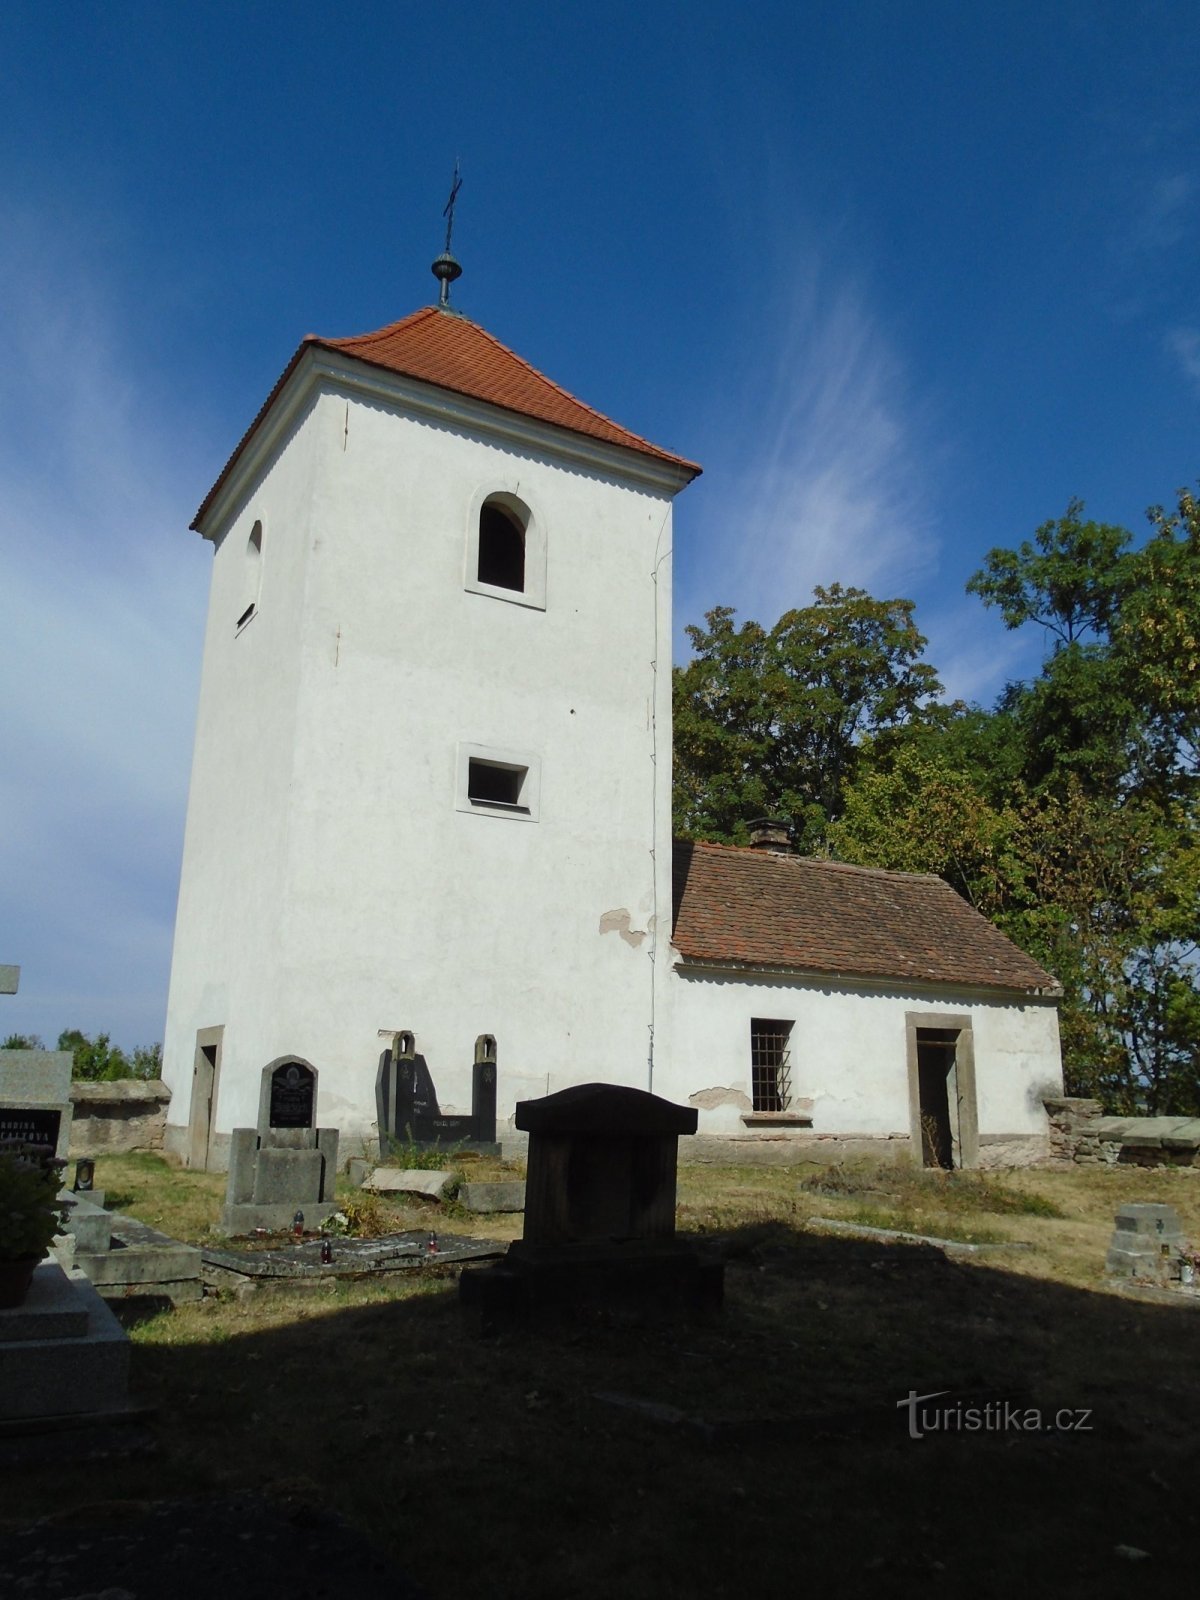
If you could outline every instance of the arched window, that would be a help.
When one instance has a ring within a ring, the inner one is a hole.
[[[543,514],[522,495],[515,480],[511,487],[493,482],[491,486],[482,487],[467,507],[464,586],[467,591],[540,611],[546,608],[547,567],[546,528]]]
[[[514,510],[494,499],[488,499],[480,510],[477,578],[479,583],[520,592],[525,590],[525,526]]]
[[[261,520],[256,520],[248,537],[244,559],[243,580],[243,592],[244,602],[235,627],[240,630],[255,614],[258,601],[261,578],[263,532]]]

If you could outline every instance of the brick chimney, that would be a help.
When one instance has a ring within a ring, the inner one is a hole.
[[[764,817],[754,819],[749,823],[750,839],[750,847],[756,850],[785,855],[791,854],[791,848],[788,823],[783,820]]]

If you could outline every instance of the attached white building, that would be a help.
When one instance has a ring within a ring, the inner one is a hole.
[[[1045,1139],[1045,1114],[1029,1100],[1033,1087],[1061,1086],[1052,981],[979,920],[1024,967],[999,985],[915,974],[825,971],[787,955],[738,967],[735,947],[671,951],[671,502],[700,468],[639,438],[576,400],[449,307],[430,307],[371,335],[303,342],[192,523],[213,544],[214,560],[164,1048],[164,1076],[173,1092],[167,1143],[195,1165],[224,1165],[231,1129],[256,1123],[263,1066],[294,1055],[319,1069],[318,1122],[341,1129],[343,1153],[375,1140],[378,1059],[398,1031],[414,1033],[445,1112],[468,1110],[475,1040],[496,1039],[501,1128],[517,1101],[595,1079],[634,1084],[701,1107],[701,1133],[810,1140],[826,1133],[910,1136],[903,1018],[935,1011],[962,1037],[960,1082],[973,1037],[980,1138]],[[756,1124],[750,1022],[791,1020],[793,1095],[812,1101],[810,1126],[773,1102]],[[977,1147],[970,1132],[954,1148],[969,1163]]]

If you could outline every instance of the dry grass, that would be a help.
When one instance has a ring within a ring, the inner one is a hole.
[[[133,1384],[160,1411],[158,1457],[105,1463],[102,1490],[94,1472],[31,1471],[7,1487],[0,1519],[9,1528],[54,1507],[248,1486],[334,1505],[372,1534],[431,1595],[627,1597],[793,1595],[803,1584],[854,1597],[937,1591],[1009,1598],[1014,1588],[1114,1598],[1191,1582],[1199,1533],[1192,1485],[1200,1386],[1194,1355],[1200,1314],[1095,1292],[1114,1210],[1123,1199],[1169,1198],[1200,1233],[1200,1174],[1127,1171],[1006,1174],[972,1184],[913,1183],[913,1175],[875,1168],[806,1185],[794,1170],[685,1168],[681,1175],[681,1227],[725,1238],[728,1306],[709,1322],[675,1325],[596,1319],[481,1340],[459,1313],[452,1274],[210,1300],[136,1327]],[[909,1440],[897,1400],[941,1389],[1030,1405],[1091,1408],[1093,1428],[1085,1434],[957,1434]],[[929,1249],[874,1245],[805,1232],[806,1218],[863,1208],[921,1219],[930,1233],[984,1227],[1034,1242],[1034,1250],[955,1264]],[[214,1196],[190,1210],[180,1191],[214,1182],[179,1173],[142,1195],[159,1217],[215,1215]],[[692,1422],[672,1423],[597,1400],[611,1390],[672,1407]],[[1150,1552],[1140,1565],[1114,1552],[1121,1543]]]

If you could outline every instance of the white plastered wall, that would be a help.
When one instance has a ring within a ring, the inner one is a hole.
[[[673,1099],[699,1107],[699,1134],[753,1136],[742,1117],[751,1111],[750,1019],[765,1018],[792,1022],[790,1087],[793,1100],[812,1101],[812,1133],[788,1132],[800,1141],[831,1135],[853,1138],[908,1138],[911,1134],[906,1029],[908,1014],[969,1016],[972,1030],[981,1163],[988,1162],[988,1146],[1044,1140],[1048,1129],[1041,1096],[1061,1092],[1062,1081],[1057,1009],[1053,1001],[1030,996],[1001,996],[942,989],[905,990],[881,983],[831,983],[788,976],[760,977],[693,967],[675,971],[673,979],[673,1060],[660,1091]]]

